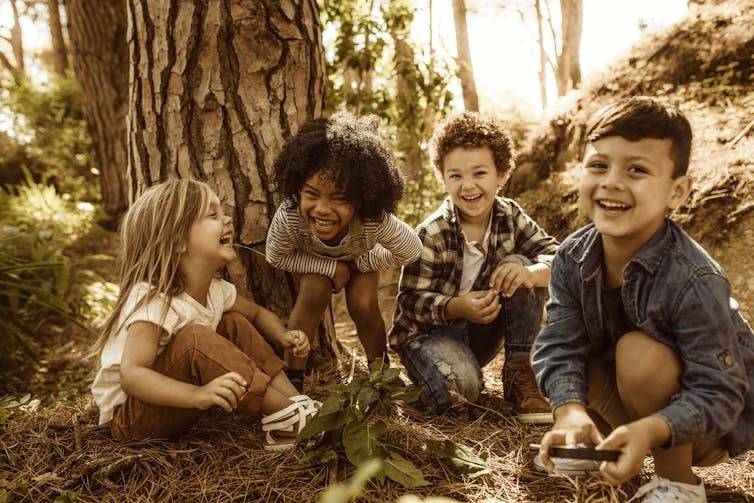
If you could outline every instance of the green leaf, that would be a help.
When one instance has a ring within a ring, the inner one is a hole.
[[[297,441],[302,442],[310,438],[315,435],[340,428],[345,424],[349,416],[349,412],[346,410],[339,410],[329,414],[317,414],[306,424],[298,436]]]
[[[369,408],[375,401],[379,400],[380,396],[379,392],[370,385],[362,387],[357,396],[356,401],[360,411],[365,414]]]
[[[416,402],[419,398],[424,388],[418,386],[410,385],[402,388],[391,395],[391,399],[396,402],[400,402],[404,404],[410,404]]]
[[[336,395],[332,395],[323,402],[321,407],[317,415],[327,415],[341,412],[343,409],[343,405],[346,400]]]
[[[378,421],[371,425],[362,423],[358,421],[352,421],[345,425],[343,433],[343,443],[347,459],[353,464],[357,466],[374,457],[380,457],[384,454],[380,442],[387,435],[387,425],[382,421]]]
[[[485,451],[480,456],[470,447],[447,440],[443,442],[429,439],[426,442],[427,447],[443,459],[449,460],[454,467],[461,473],[467,474],[474,478],[490,473],[491,469],[488,462],[488,455]]]
[[[394,452],[391,452],[389,458],[384,461],[384,467],[385,475],[392,480],[402,485],[407,488],[411,488],[429,485],[429,482],[424,479],[423,474],[420,469],[411,462]]]

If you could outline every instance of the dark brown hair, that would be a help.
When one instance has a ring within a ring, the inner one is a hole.
[[[689,164],[692,135],[690,124],[681,111],[675,106],[651,97],[638,96],[622,99],[599,110],[593,115],[587,126],[584,145],[609,136],[619,136],[629,141],[637,141],[647,138],[671,140],[670,156],[674,163],[673,178],[685,175]]]

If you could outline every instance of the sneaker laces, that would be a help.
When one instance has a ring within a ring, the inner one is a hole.
[[[645,503],[661,503],[677,501],[678,502],[691,502],[706,501],[700,498],[698,491],[694,490],[695,486],[691,486],[687,484],[680,484],[663,477],[655,476],[652,480],[640,487],[632,498],[626,502],[641,501]]]
[[[531,398],[542,399],[532,370],[527,361],[518,362],[514,361],[509,361],[507,372],[509,374],[508,385],[511,389],[515,387],[521,399]]]

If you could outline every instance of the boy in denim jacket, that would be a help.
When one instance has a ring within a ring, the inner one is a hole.
[[[686,174],[690,152],[691,128],[680,110],[649,97],[626,98],[597,112],[587,129],[580,190],[581,204],[592,223],[566,238],[552,264],[547,324],[536,339],[533,364],[540,388],[550,400],[556,422],[541,442],[541,462],[550,470],[556,468],[548,452],[550,446],[584,443],[621,451],[618,461],[601,463],[599,470],[610,483],[619,484],[640,473],[646,453],[653,455],[656,475],[631,498],[636,501],[707,501],[703,482],[695,476],[691,465],[702,466],[721,462],[754,447],[754,334],[730,296],[730,283],[720,266],[665,213],[680,206],[691,190],[691,180]]]
[[[546,233],[512,200],[496,196],[514,166],[511,137],[500,122],[467,112],[450,118],[436,129],[430,145],[430,155],[437,176],[442,182],[449,196],[433,214],[416,228],[423,247],[420,260],[403,267],[393,328],[390,333],[390,345],[397,351],[411,379],[425,389],[419,399],[423,405],[442,411],[462,399],[475,402],[484,386],[481,369],[505,346],[503,377],[505,398],[514,405],[519,421],[526,423],[552,423],[551,409],[539,393],[528,358],[532,343],[541,326],[550,263],[559,243]]]

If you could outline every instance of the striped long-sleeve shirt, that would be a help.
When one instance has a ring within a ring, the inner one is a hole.
[[[292,199],[285,199],[276,212],[268,231],[266,246],[266,259],[273,267],[291,272],[306,274],[321,274],[332,278],[335,273],[337,261],[353,260],[359,271],[364,272],[386,270],[413,262],[420,256],[422,246],[416,233],[406,224],[391,214],[387,214],[380,220],[367,220],[362,222],[356,216],[351,220],[347,234],[337,246],[328,246],[314,235],[299,210],[298,204]]]
[[[391,347],[396,348],[415,338],[423,338],[434,328],[450,324],[444,315],[445,304],[452,298],[459,295],[463,264],[463,246],[464,240],[460,221],[452,203],[448,197],[438,209],[416,228],[423,247],[421,258],[415,262],[404,267],[401,276],[394,323],[389,336]],[[482,268],[471,290],[484,290],[489,288],[488,282],[492,273],[506,256],[512,254],[524,255],[535,263],[550,264],[559,245],[555,238],[544,232],[513,200],[497,197],[493,210],[488,247]]]

